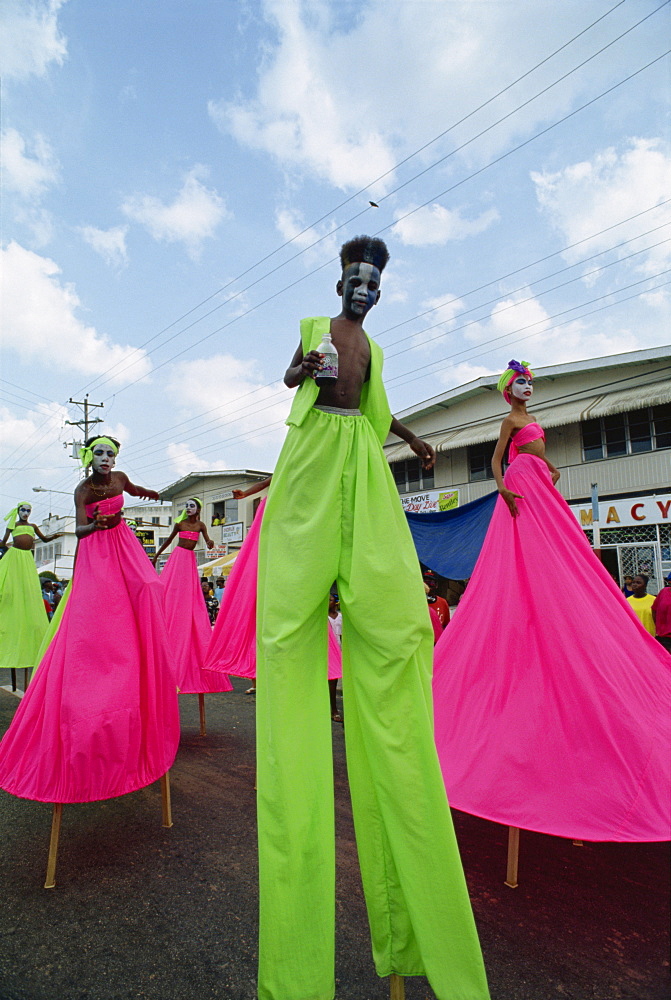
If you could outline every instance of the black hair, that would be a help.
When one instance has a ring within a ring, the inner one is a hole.
[[[646,587],[646,589],[649,582],[649,576],[643,573],[639,573],[635,575],[634,579],[637,577],[643,580]]]
[[[340,259],[343,272],[350,264],[366,262],[374,265],[381,273],[389,260],[389,254],[386,244],[381,239],[367,236],[357,236],[343,244],[340,251]]]
[[[101,438],[106,437],[113,443],[118,451],[121,446],[119,442],[114,438],[109,435],[105,434],[97,434],[90,437],[85,441],[84,446],[88,448],[92,446],[93,443]]]

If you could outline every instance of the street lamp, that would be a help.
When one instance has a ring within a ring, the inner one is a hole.
[[[71,491],[61,491],[48,488],[41,487],[40,485],[36,487],[32,487],[32,491],[40,493],[47,492],[51,493],[55,492],[64,495],[71,496]]]

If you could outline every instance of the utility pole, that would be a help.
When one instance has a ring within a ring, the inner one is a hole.
[[[83,430],[85,442],[89,437],[89,428],[94,424],[102,422],[102,418],[91,418],[89,415],[89,409],[104,408],[104,403],[96,404],[89,403],[88,394],[86,394],[84,401],[76,401],[71,398],[67,401],[72,404],[83,407],[84,415],[84,419],[79,421],[66,421],[65,424],[76,426]],[[73,444],[73,457],[77,458],[76,442],[67,442]]]

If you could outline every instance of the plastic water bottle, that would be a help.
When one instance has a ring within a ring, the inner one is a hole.
[[[325,386],[334,385],[338,377],[338,353],[336,348],[332,341],[330,331],[324,333],[322,340],[316,350],[323,355],[322,362],[323,369],[316,374],[315,381],[318,386]]]

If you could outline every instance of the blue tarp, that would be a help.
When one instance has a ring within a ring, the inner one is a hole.
[[[455,580],[470,578],[482,546],[498,495],[495,491],[463,506],[446,511],[426,514],[410,513],[406,514],[420,562],[441,576]]]

